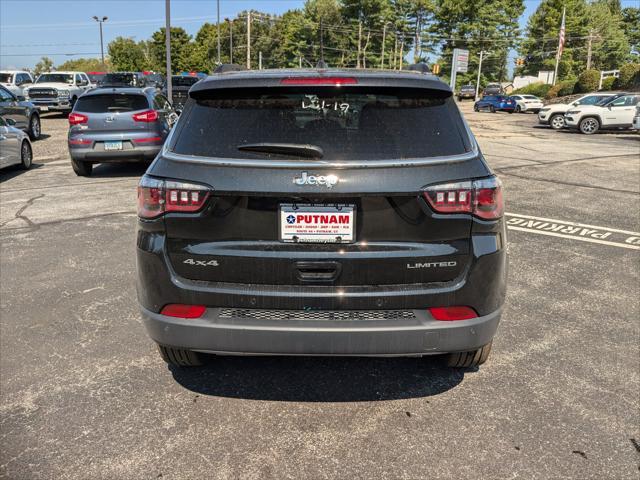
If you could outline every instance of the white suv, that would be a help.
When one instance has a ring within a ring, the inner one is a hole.
[[[538,123],[545,125],[550,125],[553,129],[558,130],[564,128],[564,115],[570,108],[585,105],[594,105],[600,102],[608,99],[614,96],[614,93],[598,93],[585,95],[568,104],[551,104],[539,110],[538,117]]]
[[[593,134],[601,129],[619,129],[617,128],[629,129],[633,128],[633,121],[637,106],[640,100],[640,94],[620,94],[613,97],[605,103],[601,103],[597,105],[582,105],[574,109],[567,111],[564,118],[566,127],[571,128],[578,129],[585,134]]]
[[[23,89],[32,84],[33,82],[33,77],[29,72],[23,71],[18,71],[4,70],[0,72],[0,84],[16,96],[23,96]]]

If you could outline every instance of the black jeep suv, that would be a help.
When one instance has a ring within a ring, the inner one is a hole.
[[[203,353],[228,354],[420,356],[447,353],[450,366],[469,367],[485,362],[498,325],[505,296],[507,259],[501,185],[485,162],[475,140],[453,100],[450,88],[433,76],[424,73],[356,70],[231,71],[207,78],[192,87],[183,113],[157,158],[140,181],[138,192],[138,295],[146,327],[165,361],[178,366],[199,365]]]

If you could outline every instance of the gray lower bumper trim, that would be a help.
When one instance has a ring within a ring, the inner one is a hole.
[[[261,320],[241,318],[221,318],[219,308],[209,308],[203,318],[190,320],[174,318],[151,312],[143,308],[142,313],[144,324],[151,338],[159,344],[198,351],[217,353],[267,355],[408,355],[423,355],[472,350],[489,343],[495,334],[501,315],[500,310],[485,316],[470,320],[447,322],[433,320],[423,312],[415,311],[417,318],[402,320],[316,320]]]

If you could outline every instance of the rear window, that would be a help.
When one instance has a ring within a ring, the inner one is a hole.
[[[254,159],[259,158],[298,158],[294,153],[268,152],[245,147],[262,143],[309,147],[322,152],[321,158],[329,160],[395,159],[428,157],[459,154],[468,150],[469,141],[462,120],[449,92],[416,89],[380,88],[347,88],[320,87],[315,89],[303,88],[240,89],[233,90],[197,92],[198,98],[189,101],[186,111],[182,115],[172,148],[176,153],[199,156]]]
[[[114,84],[134,86],[134,87],[141,86],[142,82],[136,74],[128,73],[110,73],[105,75],[102,81],[105,84]]]
[[[75,111],[90,113],[105,113],[119,111],[135,111],[149,109],[149,104],[146,96],[135,94],[97,94],[95,95],[83,96],[78,99],[76,104]]]
[[[182,87],[189,87],[193,85],[199,81],[200,79],[196,77],[186,76],[173,76],[172,79],[172,84],[173,86]]]

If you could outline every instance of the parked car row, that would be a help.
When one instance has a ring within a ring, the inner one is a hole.
[[[542,108],[538,114],[538,120],[540,124],[549,125],[556,130],[564,128],[574,129],[586,134],[593,134],[603,129],[638,129],[637,123],[635,119],[638,115],[638,111],[640,100],[640,94],[620,92],[618,93],[601,93],[585,95],[568,104],[553,104]]]

